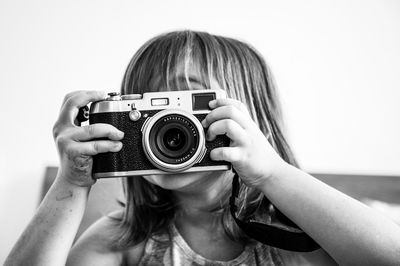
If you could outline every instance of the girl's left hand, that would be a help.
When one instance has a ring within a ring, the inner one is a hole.
[[[252,119],[247,109],[244,104],[237,100],[226,98],[211,101],[209,105],[212,110],[202,122],[203,127],[208,128],[206,136],[207,141],[211,141],[215,139],[217,135],[227,135],[231,140],[229,147],[221,147],[213,149],[210,153],[211,160],[222,160],[230,162],[240,177],[248,187],[260,187],[263,183],[276,174],[280,167],[287,163],[278,155],[257,125]]]

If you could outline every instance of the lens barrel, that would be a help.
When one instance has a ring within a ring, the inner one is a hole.
[[[163,110],[152,117],[146,122],[143,128],[143,149],[147,157],[153,165],[165,171],[173,172],[177,172],[185,170],[192,166],[196,163],[201,160],[205,152],[205,144],[204,131],[198,119],[194,116],[181,110]]]

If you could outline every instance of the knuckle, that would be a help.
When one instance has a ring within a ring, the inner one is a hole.
[[[65,102],[65,106],[70,107],[74,106],[73,105],[73,101],[74,103],[73,98],[69,97],[71,98],[68,98]]]
[[[85,127],[84,127],[87,134],[91,139],[95,134],[96,129],[93,125],[89,125]]]
[[[60,133],[61,129],[60,130],[60,125],[57,121],[53,126],[52,131],[53,138],[56,139]]]
[[[237,157],[239,156],[230,156],[229,162],[230,161],[232,163],[236,163],[240,161],[241,160]]]
[[[246,134],[241,138],[241,142],[242,142],[244,146],[251,146],[253,145],[253,141],[255,141]]]
[[[81,91],[75,90],[77,91],[73,91],[68,93],[64,96],[64,102],[66,102],[70,99],[75,95]]]
[[[207,132],[209,133],[213,133],[215,129],[215,123],[213,123],[209,125]]]
[[[213,121],[215,114],[214,112],[210,112],[206,117],[207,118],[205,118],[208,123],[211,123],[209,122]]]
[[[208,134],[211,136],[215,135],[219,135],[217,134],[222,130],[221,128],[221,124],[218,122],[214,122],[216,123],[211,124],[209,128]]]
[[[93,97],[97,97],[101,96],[101,92],[97,91],[86,90],[85,92],[84,90],[84,96],[88,98]]]
[[[120,131],[116,128],[110,125],[106,124],[105,126],[107,131],[108,137],[111,138],[115,138],[117,139],[121,137],[121,131]]]
[[[238,152],[236,155],[235,162],[243,162],[245,157],[247,156],[245,152]]]
[[[233,120],[229,119],[228,119],[226,120],[225,121],[225,126],[228,131],[234,131],[235,129],[235,122]]]
[[[229,105],[227,106],[226,107],[227,111],[230,113],[236,112],[235,111],[236,108],[232,105]]]
[[[229,153],[228,155],[228,150],[224,149],[221,149],[220,152],[221,159],[225,160],[228,159]]]
[[[243,111],[247,111],[247,107],[246,106],[243,102],[239,102],[238,104],[238,108]]]
[[[68,142],[68,138],[63,135],[58,135],[55,139],[55,140],[57,147],[62,148],[62,147],[66,147]]]
[[[99,152],[100,150],[100,143],[97,141],[93,141],[92,143],[92,147],[95,152]]]
[[[244,109],[237,107],[235,107],[233,111],[233,112],[235,116],[239,116],[243,115],[244,111],[245,113]]]
[[[63,101],[64,103],[68,101],[68,100],[71,96],[71,93],[67,93],[64,97]]]
[[[112,148],[113,150],[118,149],[120,149],[122,146],[121,142],[114,141],[116,142],[113,142]]]
[[[108,124],[105,124],[101,126],[101,131],[104,131],[104,135],[110,139],[116,139],[120,137],[119,133],[118,129],[117,129],[112,126]],[[99,129],[100,131],[100,128]]]

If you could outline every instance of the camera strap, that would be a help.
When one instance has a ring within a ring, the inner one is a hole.
[[[313,251],[321,247],[316,242],[288,218],[271,204],[269,200],[264,196],[264,200],[270,205],[269,208],[271,219],[268,224],[249,220],[244,221],[236,217],[237,208],[236,203],[236,199],[238,198],[240,186],[238,175],[234,169],[232,168],[234,176],[232,183],[232,194],[230,198],[230,211],[232,216],[237,224],[249,237],[258,241],[264,244],[269,245],[274,247],[291,251],[306,252]]]

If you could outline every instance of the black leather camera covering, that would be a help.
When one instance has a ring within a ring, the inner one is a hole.
[[[111,172],[122,172],[140,170],[157,169],[147,158],[143,150],[142,143],[142,134],[141,129],[146,119],[144,114],[147,114],[149,118],[161,110],[152,110],[150,111],[140,111],[142,116],[138,121],[131,121],[129,117],[129,112],[118,112],[96,113],[90,115],[89,122],[90,124],[101,123],[106,123],[114,126],[125,133],[125,135],[121,142],[124,144],[122,148],[118,153],[111,152],[98,154],[93,157],[93,174]],[[225,165],[229,165],[229,162],[217,161],[212,161],[209,156],[210,151],[216,147],[229,146],[230,141],[228,137],[224,136],[218,136],[215,140],[211,142],[206,141],[207,152],[202,161],[194,166],[204,166]],[[194,115],[201,121],[205,118],[206,114]]]

